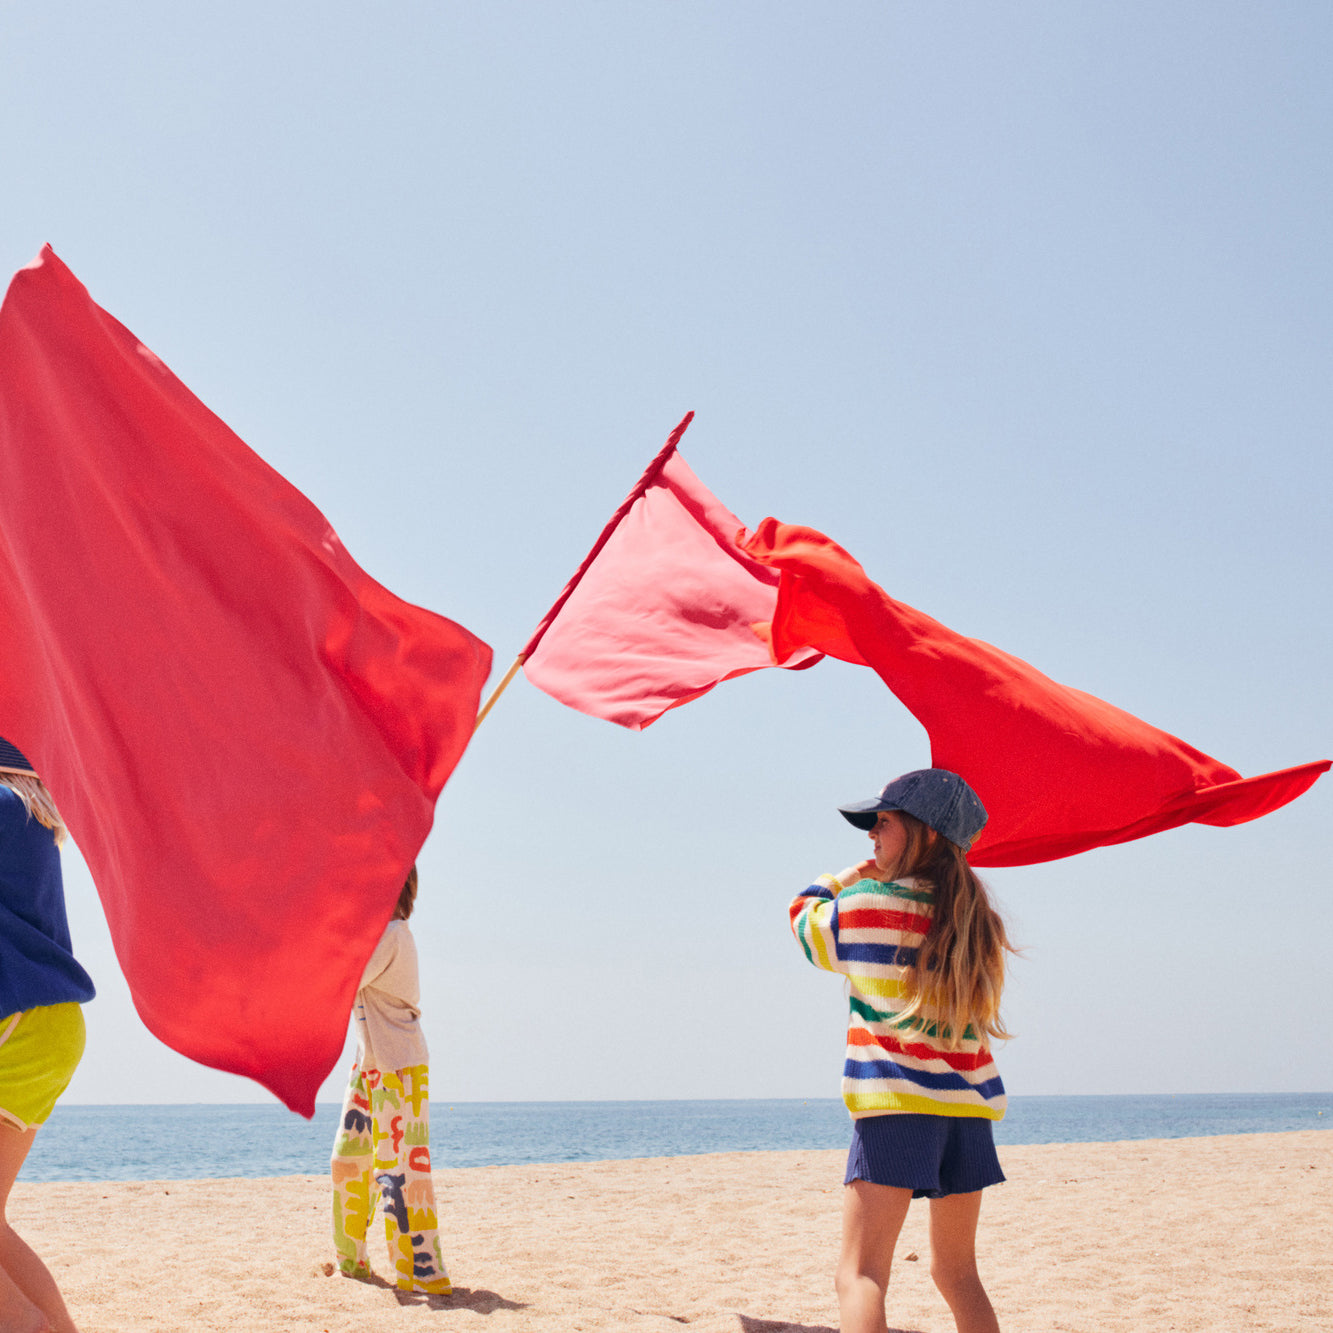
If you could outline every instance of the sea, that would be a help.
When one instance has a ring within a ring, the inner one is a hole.
[[[848,1116],[840,1099],[503,1102],[431,1102],[432,1157],[435,1168],[573,1162],[743,1151],[846,1148],[849,1139]],[[321,1103],[309,1122],[273,1103],[188,1105],[60,1105],[37,1135],[19,1178],[26,1181],[175,1180],[324,1174],[341,1111],[337,1103]],[[1007,1117],[995,1126],[1000,1145],[1090,1142],[1333,1129],[1333,1092],[1301,1094],[1058,1096],[1010,1096]]]

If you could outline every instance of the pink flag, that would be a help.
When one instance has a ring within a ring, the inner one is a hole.
[[[324,517],[195,398],[145,346],[101,308],[49,248],[11,282],[0,315],[0,730],[20,748],[47,781],[93,875],[134,1001],[147,1026],[168,1045],[201,1063],[255,1078],[304,1115],[341,1051],[356,984],[432,821],[435,800],[468,742],[491,651],[461,626],[397,599],[357,567]]]
[[[875,670],[931,736],[932,765],[960,773],[977,792],[991,817],[968,857],[978,867],[1030,864],[1130,840],[1190,822],[1228,826],[1261,817],[1298,797],[1331,765],[1326,760],[1247,779],[1223,763],[1102,700],[1051,680],[1025,662],[981,641],[966,638],[884,593],[845,550],[814,529],[784,525],[767,518],[746,547],[751,555],[781,573],[781,588],[772,630],[775,652],[788,653],[807,647]]]
[[[606,528],[594,548],[524,649],[523,668],[530,681],[563,704],[634,730],[642,730],[668,710],[699,697],[723,681],[765,667],[805,668],[820,660],[820,653],[801,649],[775,664],[765,636],[776,606],[779,575],[746,554],[741,545],[748,535],[740,521],[706,489],[675,450],[693,415],[685,416]]]

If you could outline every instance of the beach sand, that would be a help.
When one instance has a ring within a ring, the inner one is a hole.
[[[435,1172],[446,1257],[456,1289],[451,1298],[399,1296],[391,1287],[328,1275],[330,1194],[325,1178],[16,1185],[9,1218],[55,1272],[78,1324],[88,1333],[194,1330],[347,1332],[393,1329],[566,1333],[583,1330],[719,1333],[831,1333],[838,1325],[831,1279],[838,1246],[843,1152],[803,1151],[742,1153],[551,1166],[509,1166]],[[1333,1330],[1333,1131],[1005,1148],[1000,1153],[1009,1182],[986,1192],[979,1246],[981,1269],[1006,1333]],[[913,1204],[895,1259],[889,1323],[899,1333],[950,1333],[954,1325],[929,1280],[925,1201]],[[380,1273],[388,1269],[378,1223],[371,1256]]]

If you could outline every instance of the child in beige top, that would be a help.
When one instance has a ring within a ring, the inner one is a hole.
[[[429,1150],[428,1051],[420,1026],[418,962],[415,943],[408,924],[417,894],[418,874],[414,864],[403,887],[394,914],[364,972],[353,1010],[358,1039],[358,1057],[350,1073],[331,1165],[334,1192],[333,1237],[341,1273],[365,1280],[371,1276],[365,1241],[377,1193],[383,1208],[390,1263],[399,1290],[448,1295],[453,1290],[442,1258]]]

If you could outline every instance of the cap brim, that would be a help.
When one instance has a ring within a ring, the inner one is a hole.
[[[848,822],[860,829],[868,831],[874,828],[877,821],[877,814],[888,807],[882,806],[877,798],[844,807],[839,807],[839,811]]]

